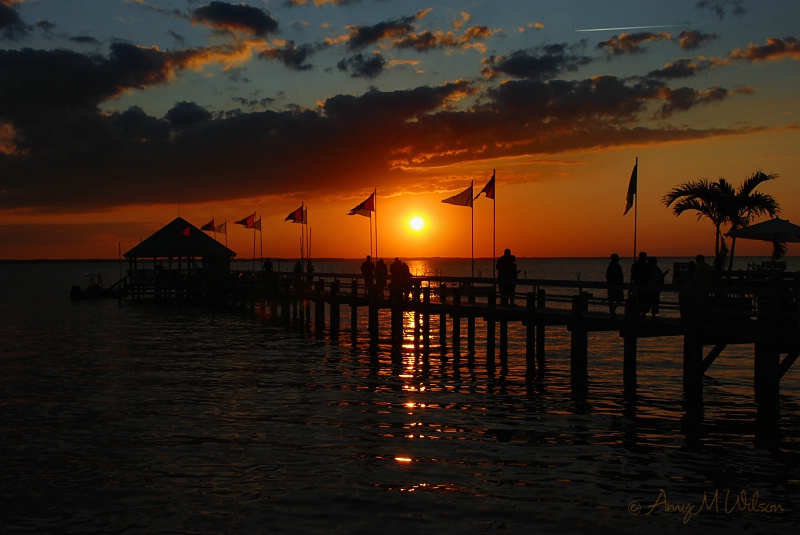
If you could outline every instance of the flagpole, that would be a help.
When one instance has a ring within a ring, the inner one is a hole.
[[[255,264],[256,240],[256,236],[255,231],[256,233],[255,224],[255,212],[253,222],[254,222],[253,227],[253,256],[253,271],[255,271]]]
[[[633,258],[635,262],[637,255],[637,237],[638,215],[638,157],[636,157],[635,163],[635,167],[637,172],[636,181],[636,190],[634,194],[634,228],[633,251]]]
[[[496,196],[497,186],[496,173],[496,169],[493,169],[493,177],[495,181],[494,184],[493,199],[493,257],[491,269],[493,274],[493,278],[496,278],[496,272],[495,268],[496,262]]]
[[[474,189],[474,181],[471,181],[470,196],[471,205],[470,203],[471,213],[471,275],[474,279],[474,203],[472,200],[472,196]]]
[[[374,188],[373,196],[374,196],[373,206],[375,214],[375,257],[378,258],[378,237],[377,214],[377,195],[376,193],[378,189]],[[370,219],[370,225],[371,223],[371,217]]]
[[[304,260],[304,244],[303,237],[304,225],[302,224],[303,220],[304,208],[304,202],[301,202],[300,215],[301,213],[301,231],[300,240],[301,266]]]

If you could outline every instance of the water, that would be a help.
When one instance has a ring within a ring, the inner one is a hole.
[[[755,438],[751,346],[729,346],[705,376],[705,419],[699,429],[686,426],[682,404],[681,339],[651,339],[639,341],[638,400],[627,405],[622,394],[622,340],[614,333],[590,334],[589,389],[585,399],[572,393],[569,372],[569,333],[557,327],[547,331],[547,374],[529,391],[524,382],[524,339],[511,327],[508,373],[487,374],[481,321],[473,366],[464,355],[457,366],[451,355],[416,356],[410,343],[396,360],[384,343],[375,361],[370,358],[365,327],[353,344],[345,306],[340,340],[332,342],[248,313],[211,314],[208,310],[170,304],[68,300],[69,286],[83,283],[83,272],[102,273],[107,286],[118,279],[116,263],[0,263],[0,415],[0,522],[4,533],[576,533],[708,532],[795,533],[800,524],[797,496],[800,489],[800,380],[795,366],[781,379],[781,443],[765,447]],[[604,259],[519,261],[529,277],[601,280],[605,265]],[[415,273],[469,274],[469,261],[431,260],[410,262]],[[358,261],[317,261],[317,271],[357,272]],[[751,508],[741,505],[744,492]]]

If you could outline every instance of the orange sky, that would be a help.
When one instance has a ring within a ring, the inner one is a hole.
[[[688,213],[677,218],[660,202],[663,195],[681,182],[724,177],[735,185],[758,170],[780,176],[758,188],[781,202],[783,218],[800,222],[799,45],[793,34],[800,23],[800,3],[677,1],[639,13],[587,9],[584,2],[568,2],[530,14],[527,3],[511,2],[501,14],[488,2],[477,2],[468,14],[443,2],[367,3],[358,6],[278,5],[219,4],[214,11],[175,2],[176,10],[154,9],[147,3],[104,3],[102,21],[86,30],[78,16],[47,9],[51,2],[0,2],[0,38],[6,49],[0,51],[0,259],[115,258],[179,215],[196,225],[228,221],[227,244],[242,258],[253,257],[253,232],[232,223],[254,212],[262,218],[262,233],[256,236],[255,256],[291,258],[299,255],[300,227],[283,221],[302,201],[308,207],[314,257],[360,257],[370,252],[369,219],[346,214],[377,188],[377,250],[381,257],[471,256],[470,209],[440,203],[474,182],[476,194],[497,169],[497,253],[508,247],[519,257],[601,256],[633,253],[634,214],[623,215],[628,180],[635,158],[639,157],[638,248],[663,257],[714,253],[713,225]],[[492,257],[492,201],[481,196],[474,204],[474,256]],[[769,256],[770,244],[738,242],[737,254]],[[407,221],[415,214],[427,221],[424,230],[411,232]],[[49,21],[61,31],[46,33],[33,21]]]

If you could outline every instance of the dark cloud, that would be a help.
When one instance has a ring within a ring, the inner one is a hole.
[[[721,19],[723,19],[726,13],[729,11],[736,16],[743,16],[747,12],[742,6],[742,0],[699,0],[696,5],[698,9],[711,11]]]
[[[161,51],[119,43],[112,46],[109,56],[40,50],[0,51],[0,127],[14,136],[0,155],[0,207],[58,211],[96,209],[135,204],[220,201],[264,195],[340,193],[381,177],[384,186],[402,188],[408,182],[403,170],[496,158],[613,146],[637,141],[687,139],[727,133],[676,128],[657,130],[635,128],[636,121],[656,114],[661,118],[730,98],[733,93],[721,87],[703,91],[668,88],[663,78],[623,79],[608,75],[572,80],[554,79],[553,73],[569,71],[586,60],[561,45],[547,46],[512,57],[495,58],[490,66],[516,78],[482,90],[466,81],[394,91],[371,90],[361,95],[335,95],[314,108],[242,112],[238,109],[210,114],[200,102],[180,102],[162,117],[154,117],[135,107],[116,112],[101,111],[100,104],[128,89],[163,83],[194,62],[205,61],[210,50]],[[369,56],[360,61],[346,62],[346,69],[367,71]],[[265,102],[240,102],[245,105],[263,107]]]
[[[651,71],[646,76],[650,78],[666,79],[679,79],[692,77],[700,73],[717,67],[720,63],[720,61],[701,59],[682,58],[668,64],[661,69]]]
[[[90,36],[75,36],[68,39],[75,43],[81,44],[98,45],[99,41],[95,38]]]
[[[591,58],[572,53],[566,44],[552,44],[538,48],[515,51],[508,55],[500,56],[491,56],[483,61],[484,66],[482,70],[483,75],[492,78],[505,74],[514,78],[547,79],[564,72],[575,72],[579,67],[591,63]]]
[[[337,65],[338,69],[345,72],[350,71],[352,77],[374,78],[383,72],[387,62],[381,54],[364,55],[360,53],[353,56],[339,61]]]
[[[467,29],[464,33],[459,35],[452,32],[436,31],[425,31],[417,33],[409,33],[393,41],[393,46],[400,48],[411,48],[423,52],[431,50],[452,47],[468,47],[471,43],[483,40],[490,37],[495,33],[486,26],[474,26]]]
[[[200,122],[208,120],[212,118],[212,114],[208,111],[195,103],[183,101],[177,104],[166,113],[166,118],[175,129],[183,129]]]
[[[661,32],[657,33],[647,32],[637,32],[635,33],[623,33],[617,36],[612,37],[605,41],[598,44],[596,48],[605,50],[607,53],[615,55],[629,53],[640,53],[645,50],[640,46],[644,43],[660,40],[672,40],[672,34]]]
[[[9,4],[5,2],[0,2],[0,39],[16,40],[26,36],[29,32],[28,28],[23,22],[16,10]]]
[[[752,61],[757,61],[774,60],[788,58],[798,60],[800,59],[800,45],[795,37],[787,37],[782,39],[778,38],[767,38],[767,45],[759,46],[751,43],[746,50],[735,49],[730,55],[733,59]]]
[[[424,11],[414,15],[383,22],[370,26],[353,26],[349,27],[349,38],[347,46],[351,50],[358,50],[384,39],[391,38],[399,38],[413,31],[415,21],[424,16]]]
[[[687,30],[681,32],[678,37],[680,46],[687,50],[695,49],[705,42],[711,40],[717,39],[719,35],[713,34],[708,34],[695,30]]]
[[[664,88],[664,92],[666,101],[658,112],[658,116],[662,118],[667,117],[677,111],[686,111],[694,107],[720,101],[726,99],[730,93],[727,89],[720,87],[715,87],[706,91],[698,91],[694,89],[686,87],[675,89]]]
[[[241,4],[230,4],[218,1],[214,1],[207,5],[196,9],[191,12],[193,21],[200,24],[204,24],[219,30],[244,31],[259,36],[263,36],[278,29],[278,21],[273,15],[261,9]]]
[[[281,61],[287,68],[297,71],[302,71],[309,70],[313,68],[312,64],[307,63],[308,58],[318,51],[322,47],[317,45],[305,44],[298,47],[292,40],[281,47],[264,51],[259,53],[259,57],[274,59]]]

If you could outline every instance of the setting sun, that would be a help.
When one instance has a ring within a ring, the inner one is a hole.
[[[419,216],[413,216],[408,223],[410,228],[415,231],[421,231],[425,226],[425,222],[423,218]]]

